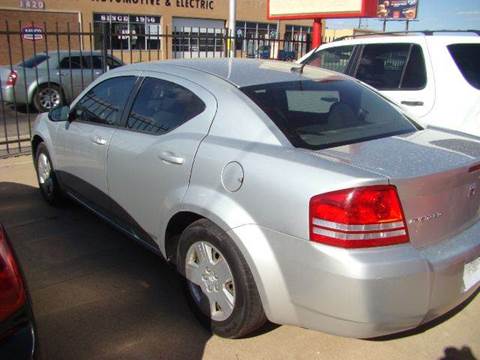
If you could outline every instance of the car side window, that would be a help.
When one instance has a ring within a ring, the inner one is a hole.
[[[113,58],[109,57],[108,56],[106,60],[108,68],[111,70],[121,66],[123,65],[120,62]]]
[[[308,65],[315,66],[339,72],[345,73],[354,49],[354,46],[339,46],[318,51],[313,58],[309,60]]]
[[[407,64],[400,86],[401,90],[417,90],[422,89],[426,86],[427,78],[425,62],[422,49],[419,45],[414,44],[411,48],[408,64]]]
[[[80,56],[67,56],[62,59],[60,63],[60,69],[81,69],[83,65],[81,62],[83,62],[82,61]]]
[[[87,62],[89,64],[88,68],[91,69],[91,68],[99,70],[103,68],[102,65],[102,60],[101,56],[97,56],[95,55],[93,56],[85,56],[84,58],[88,59]]]
[[[143,83],[137,95],[127,120],[127,126],[129,129],[148,133],[158,135],[168,132],[178,127],[203,112],[206,107],[205,103],[191,91],[181,86],[171,82],[154,78],[146,78]]]
[[[137,78],[133,76],[122,76],[108,79],[100,83],[89,91],[81,98],[72,111],[73,120],[77,120],[82,121],[107,125],[119,125],[123,109]]]
[[[418,45],[412,44],[372,44],[365,46],[357,68],[356,78],[374,87],[379,90],[416,89],[425,86],[426,80],[426,74],[425,65],[421,49]]]
[[[72,56],[63,58],[60,63],[60,68],[65,70],[74,69],[81,69],[85,70],[96,69],[102,69],[102,64],[101,57],[97,56],[84,55],[82,56]]]

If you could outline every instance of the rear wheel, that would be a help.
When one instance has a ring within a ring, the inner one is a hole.
[[[48,151],[46,146],[43,142],[38,145],[36,154],[35,161],[37,176],[38,181],[41,193],[44,198],[49,204],[54,205],[58,205],[62,203],[64,198],[56,177]]]
[[[33,98],[33,102],[35,109],[39,112],[47,112],[51,110],[56,107],[63,105],[63,97],[62,92],[60,87],[54,84],[44,84],[39,87],[35,93]]]
[[[190,306],[197,317],[204,325],[218,335],[223,337],[232,338],[242,337],[261,327],[266,321],[266,319],[256,285],[247,263],[236,246],[226,233],[208,220],[202,219],[191,224],[182,234],[179,242],[177,262],[178,271],[185,277],[185,291]]]

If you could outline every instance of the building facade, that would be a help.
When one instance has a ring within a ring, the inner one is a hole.
[[[126,62],[153,59],[162,59],[178,57],[221,56],[225,51],[225,39],[228,22],[229,0],[18,0],[2,0],[0,7],[0,40],[4,44],[10,43],[9,49],[0,49],[0,65],[10,61],[14,62],[29,54],[59,47],[64,49],[67,45],[74,49],[96,50],[107,49]],[[259,51],[271,49],[273,40],[288,41],[280,47],[301,52],[308,50],[312,22],[307,20],[278,22],[267,20],[267,0],[237,0],[237,17],[235,37],[236,41],[236,49],[240,56],[258,57]],[[6,33],[7,28],[11,34]]]

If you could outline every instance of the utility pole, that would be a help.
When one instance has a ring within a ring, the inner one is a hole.
[[[236,27],[236,0],[230,0],[229,3],[229,18],[228,25],[227,42],[227,46],[229,50],[229,57],[234,58],[235,56],[235,49]]]

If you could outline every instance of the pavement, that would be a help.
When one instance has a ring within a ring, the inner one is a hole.
[[[480,355],[480,296],[473,297],[463,306],[432,324],[410,332],[375,340],[349,339],[296,327],[270,325],[248,339],[228,340],[213,336],[199,325],[187,307],[179,277],[163,260],[124,236],[79,206],[71,203],[60,209],[49,207],[40,197],[30,155],[0,160],[0,221],[5,225],[24,271],[31,295],[38,328],[40,349],[44,359],[288,359],[457,359],[472,360]]]

